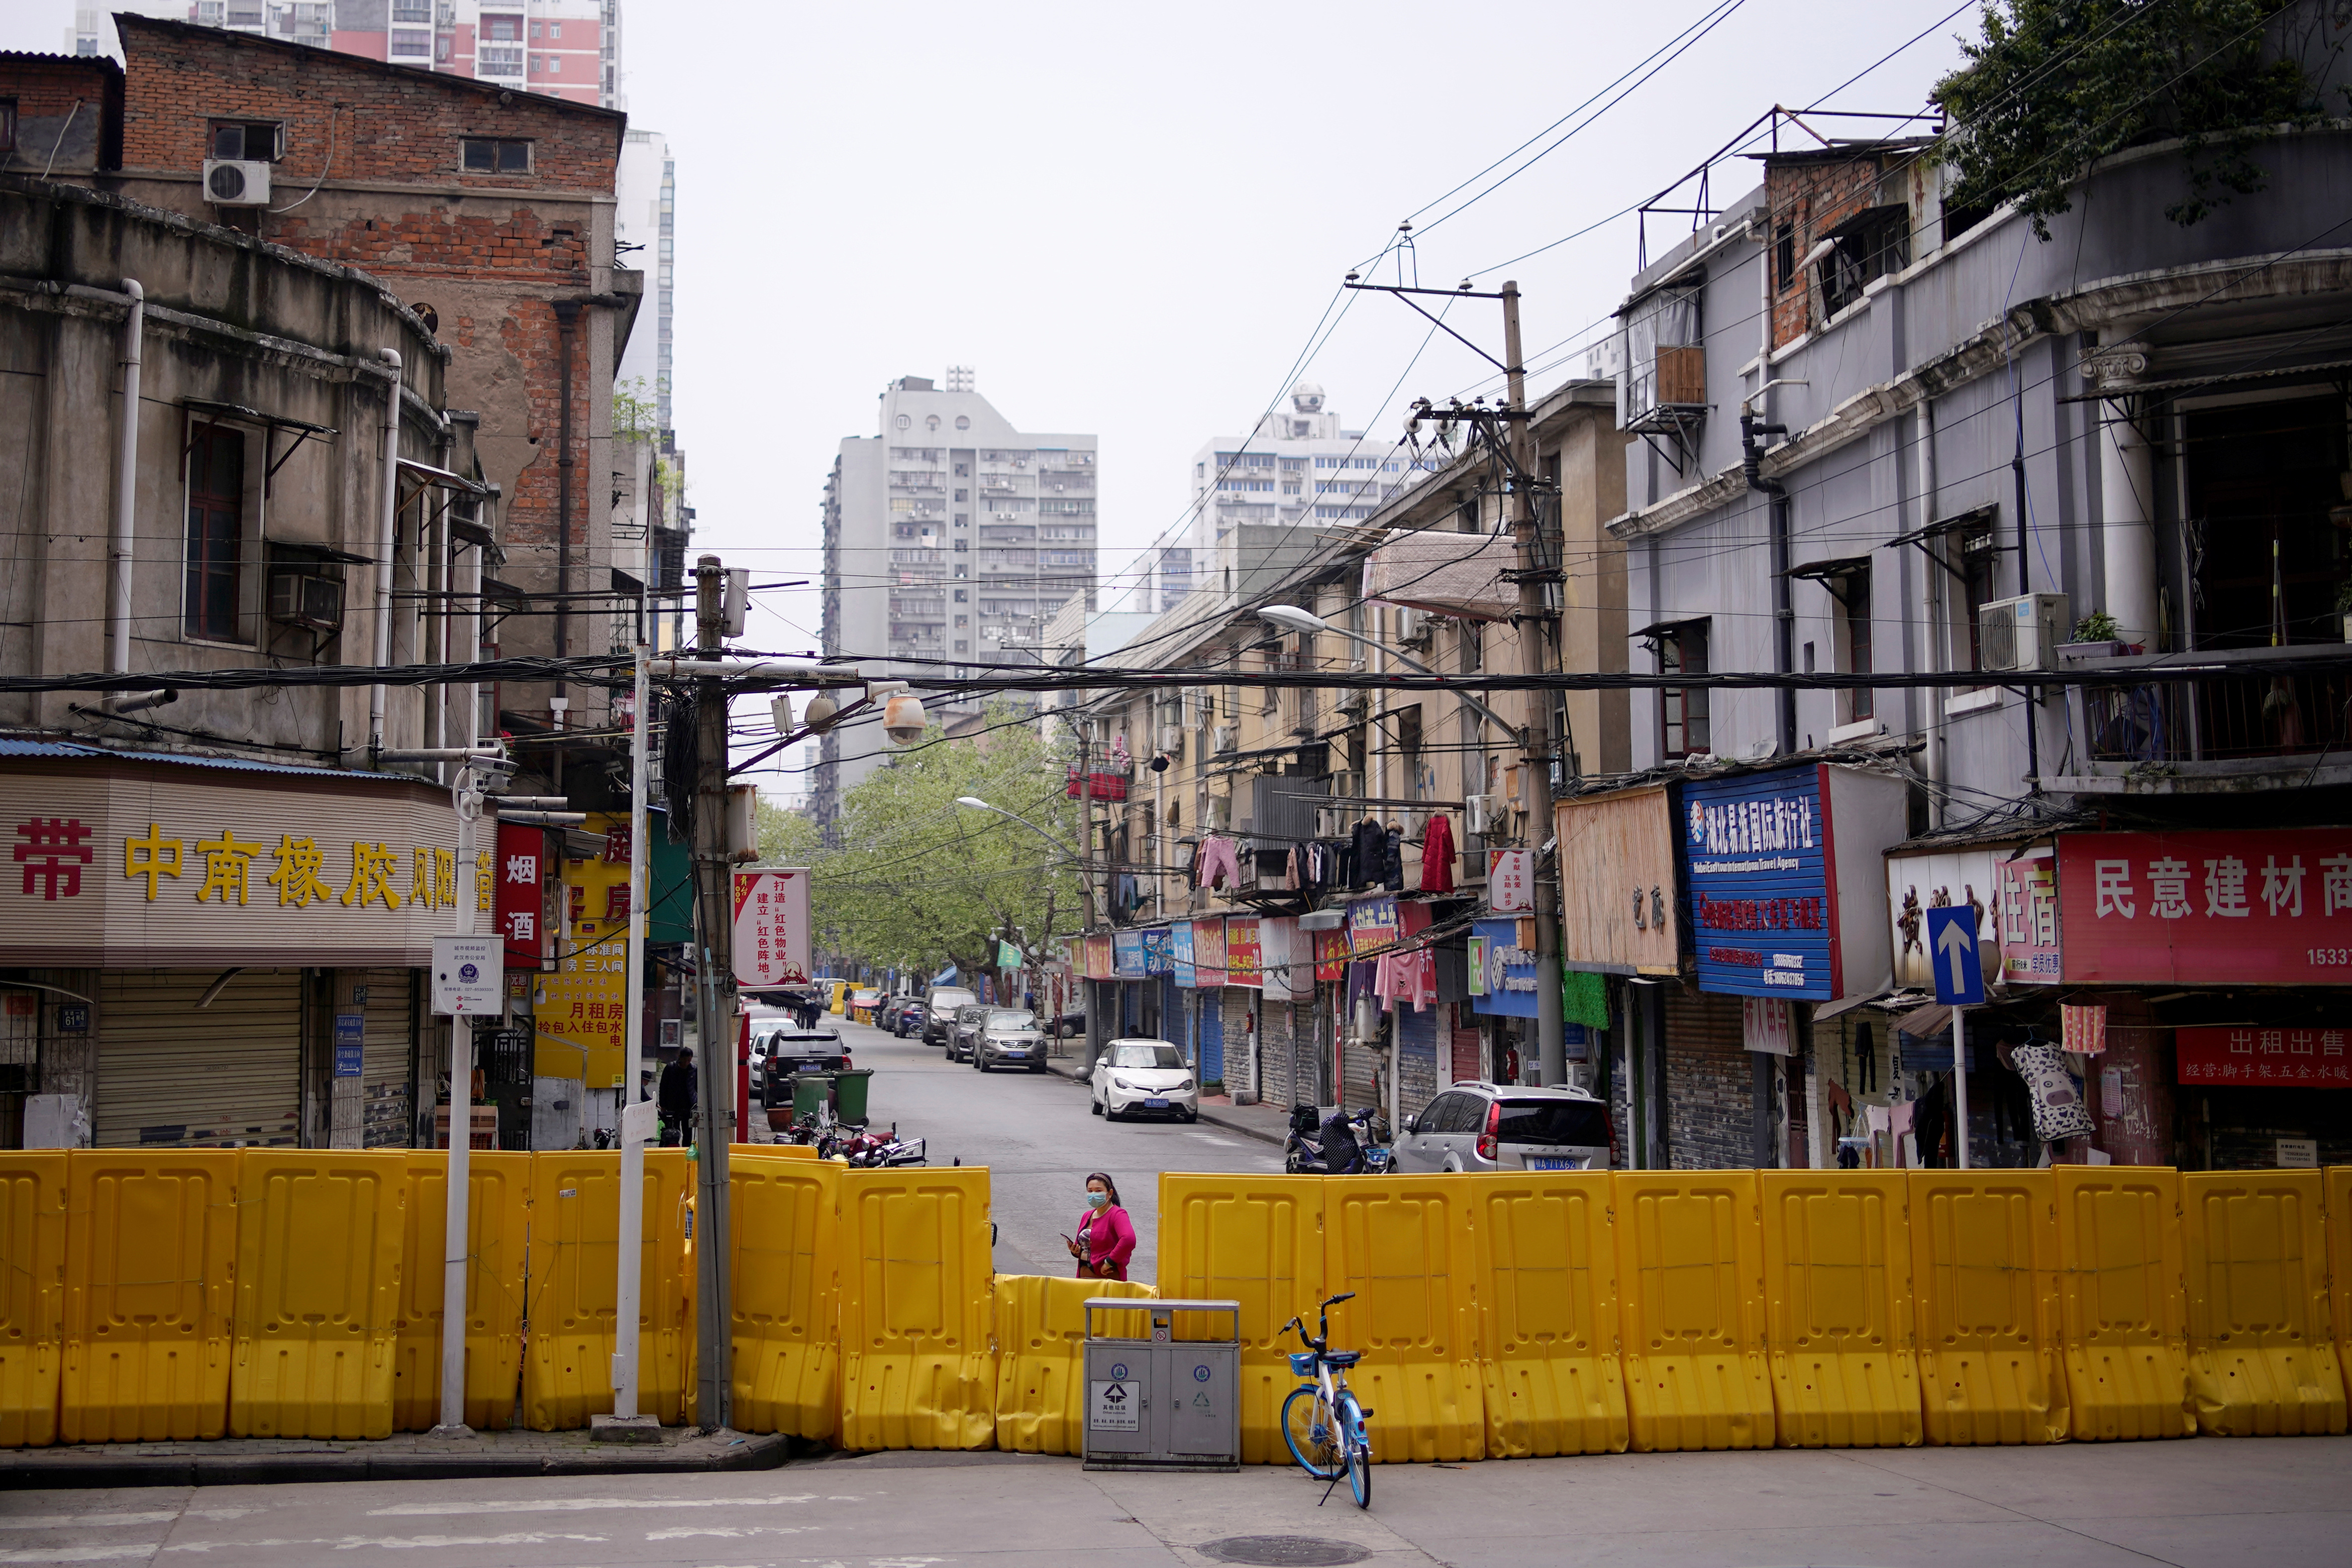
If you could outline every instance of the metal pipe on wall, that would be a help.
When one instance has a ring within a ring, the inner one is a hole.
[[[401,397],[404,387],[402,355],[392,348],[378,350],[391,375],[384,424],[381,511],[376,552],[373,662],[380,670],[391,663],[392,580],[394,568],[398,497]],[[369,740],[372,753],[383,749],[387,687],[380,681],[371,687]]]
[[[115,509],[110,551],[112,565],[109,622],[109,669],[114,674],[127,673],[131,666],[130,655],[139,428],[143,348],[144,298],[142,287],[136,279],[123,278],[120,287],[131,301],[125,318],[121,386],[122,410],[119,430]]]

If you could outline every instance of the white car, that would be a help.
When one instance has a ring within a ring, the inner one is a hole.
[[[1193,1071],[1186,1065],[1181,1049],[1171,1042],[1152,1039],[1123,1039],[1110,1042],[1097,1061],[1091,1078],[1091,1107],[1094,1113],[1113,1120],[1140,1115],[1170,1115],[1189,1123],[1198,1119],[1198,1083]]]

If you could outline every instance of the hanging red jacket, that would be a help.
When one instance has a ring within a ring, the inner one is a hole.
[[[1433,813],[1426,828],[1422,851],[1420,890],[1425,892],[1451,892],[1455,886],[1453,865],[1455,852],[1449,818],[1443,813]]]

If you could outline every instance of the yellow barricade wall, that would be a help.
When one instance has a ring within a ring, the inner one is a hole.
[[[2347,1428],[2346,1388],[2332,1337],[2323,1175],[2319,1170],[2275,1170],[2239,1173],[2184,1174],[2180,1178],[2190,1393],[2199,1429],[2220,1437],[2344,1433]]]
[[[1002,1451],[1076,1456],[1083,1452],[1086,1389],[1083,1376],[1084,1301],[1092,1297],[1154,1297],[1154,1288],[1141,1283],[999,1274],[992,1280],[993,1320],[998,1358],[994,1444]],[[1096,1331],[1108,1337],[1148,1338],[1149,1322],[1142,1313],[1119,1312],[1097,1315]]]
[[[1352,1177],[1171,1175],[1160,1179],[1159,1291],[1166,1298],[1227,1299],[1240,1301],[1240,1400],[1243,1458],[1245,1463],[1291,1463],[1280,1428],[1282,1402],[1299,1381],[1289,1370],[1285,1353],[1302,1348],[1295,1335],[1276,1336],[1287,1319],[1303,1313],[1311,1332],[1318,1302],[1336,1291],[1326,1288],[1324,1205],[1327,1182],[1366,1179]],[[1222,1333],[1222,1319],[1185,1315],[1175,1327],[1178,1338]]]
[[[391,1435],[395,1327],[405,1226],[406,1154],[398,1152],[245,1150],[240,1156],[234,1357],[227,1427],[232,1437],[383,1437]]]
[[[1773,1446],[1777,1430],[1765,1347],[1765,1308],[1756,1173],[1749,1170],[1674,1173],[1617,1173],[1614,1176],[1619,1285],[1631,1443],[1634,1450],[1734,1449]]]
[[[58,1428],[64,1313],[68,1155],[62,1151],[0,1155],[0,1268],[5,1270],[5,1285],[0,1285],[0,1448],[39,1447],[55,1442]]]
[[[1812,1448],[1916,1446],[1923,1437],[1907,1219],[1907,1181],[1902,1173],[1775,1171],[1759,1172],[1768,1342],[1780,1444]]]
[[[1938,1445],[2032,1444],[2063,1441],[2069,1430],[2067,1389],[2061,1356],[2053,1175],[2048,1171],[2002,1170],[1987,1172],[1919,1171],[1907,1175],[1912,1276],[1926,1439]]]
[[[2061,1330],[2074,1438],[2102,1440],[2191,1436],[2197,1425],[2189,1397],[2179,1174],[2168,1167],[2062,1166],[2053,1168],[2061,1256]]]
[[[1476,1284],[1478,1276],[1471,1229],[1470,1186],[1483,1176],[1348,1176],[1329,1181],[1325,1190],[1325,1294],[1353,1291],[1357,1298],[1332,1310],[1332,1344],[1362,1351],[1362,1360],[1348,1375],[1365,1406],[1379,1413],[1371,1429],[1374,1458],[1383,1461],[1475,1460],[1485,1458],[1485,1419]]]
[[[618,1330],[614,1316],[619,1218],[620,1152],[536,1152],[530,1174],[530,1342],[523,1364],[524,1423],[536,1431],[585,1427],[593,1415],[612,1411],[611,1361]],[[684,1244],[685,1206],[693,1170],[683,1149],[648,1149],[645,1155],[639,1321],[639,1410],[672,1426],[684,1419],[686,1386],[693,1378],[687,1343],[691,1327]]]
[[[532,1155],[522,1152],[471,1151],[468,1161],[468,1258],[465,1423],[478,1430],[501,1430],[512,1426],[520,1373]],[[439,1422],[441,1328],[446,1262],[447,1151],[418,1150],[406,1153],[406,1223],[395,1321],[394,1425],[395,1431],[428,1431]]]
[[[238,1151],[107,1150],[69,1153],[64,1337],[59,1437],[66,1443],[219,1438],[226,1427],[236,1255]]]
[[[730,1223],[734,1231],[731,1276],[734,1426],[741,1431],[829,1439],[836,1429],[840,1406],[840,1345],[838,1336],[837,1218],[841,1167],[772,1152],[768,1146],[739,1147],[730,1153]]]
[[[2352,1396],[2352,1166],[2331,1166],[2324,1171],[2326,1236],[2326,1254],[2333,1335],[2338,1365],[2347,1378],[2347,1396]]]
[[[1619,1317],[1610,1175],[1596,1172],[1482,1176],[1470,1187],[1482,1357],[1486,1454],[1512,1458],[1624,1451],[1629,1442],[1627,1403],[1618,1355]]]
[[[997,1371],[992,1347],[990,1188],[985,1167],[897,1169],[842,1171],[839,1227],[842,1413],[837,1441],[846,1448],[978,1449],[992,1445]]]

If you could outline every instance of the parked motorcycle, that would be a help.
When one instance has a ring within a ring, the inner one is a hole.
[[[1292,1109],[1289,1134],[1285,1145],[1285,1169],[1287,1174],[1386,1174],[1391,1167],[1391,1133],[1385,1118],[1373,1107],[1367,1107],[1348,1119],[1358,1146],[1359,1159],[1341,1171],[1328,1170],[1321,1133],[1323,1120],[1315,1105],[1299,1103]]]

